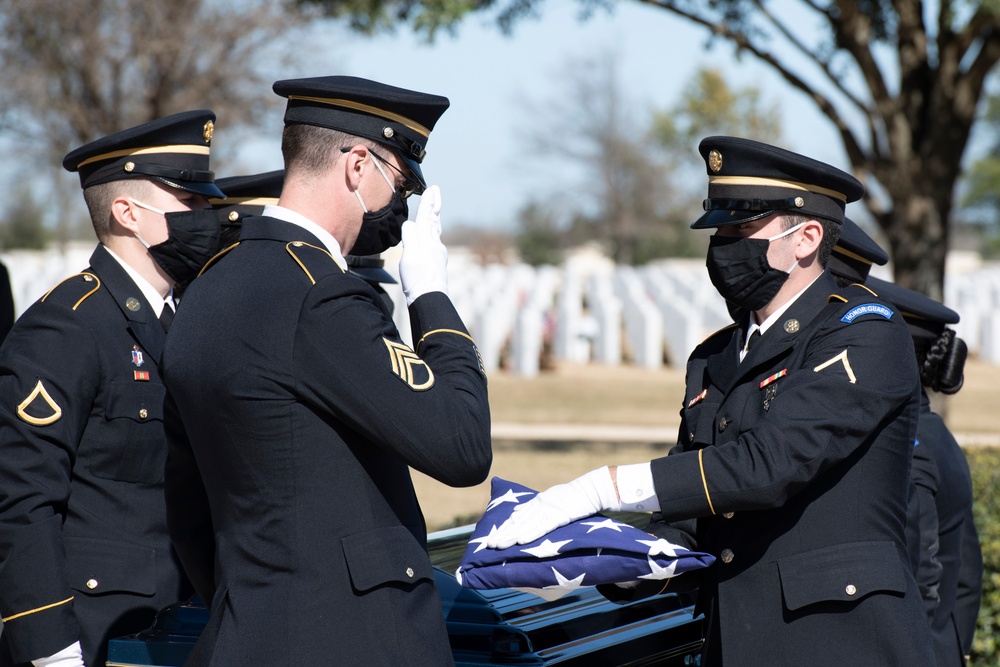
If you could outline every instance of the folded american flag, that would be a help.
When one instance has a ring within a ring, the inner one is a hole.
[[[461,585],[475,589],[513,588],[528,591],[547,599],[556,599],[582,586],[655,579],[661,580],[711,565],[715,557],[705,553],[691,551],[621,522],[599,515],[578,520],[553,531],[534,542],[500,550],[487,548],[485,542],[489,535],[511,515],[516,506],[531,499],[538,492],[495,476],[492,480],[491,498],[484,514],[475,527],[455,577]]]

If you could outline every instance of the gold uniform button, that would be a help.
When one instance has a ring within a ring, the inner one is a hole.
[[[852,596],[856,594],[857,590],[855,586],[852,584],[848,584],[845,589],[845,591],[848,596]]]
[[[731,563],[734,557],[734,552],[729,549],[724,549],[720,555],[723,563],[727,564]]]
[[[141,409],[140,409],[138,414],[139,414],[140,419],[145,419],[148,417],[148,413],[147,409],[143,408]]]
[[[91,590],[93,590],[97,588],[99,584],[99,583],[96,579],[90,578],[86,583],[87,588]]]
[[[414,570],[410,567],[408,567],[405,572],[408,578],[413,578],[414,574]]]
[[[733,518],[734,514],[734,512],[727,512],[722,514],[722,516],[727,519],[729,519]]]

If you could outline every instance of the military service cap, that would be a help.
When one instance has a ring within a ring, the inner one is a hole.
[[[264,206],[277,204],[283,186],[284,170],[276,170],[258,174],[220,178],[215,182],[226,194],[225,198],[210,198],[209,203],[219,213],[220,221],[223,225],[237,223],[246,217],[260,215]]]
[[[349,255],[345,257],[349,271],[356,274],[369,283],[375,283],[396,284],[397,282],[389,272],[384,269],[384,260],[376,256],[363,256]]]
[[[802,214],[842,223],[846,204],[860,199],[864,192],[862,184],[849,174],[829,165],[775,146],[737,137],[715,136],[704,139],[698,148],[705,161],[709,178],[708,197],[703,203],[706,213],[691,226],[696,229],[713,228],[755,220],[779,211]]]
[[[941,303],[923,294],[877,278],[871,277],[864,283],[879,296],[886,299],[896,306],[909,327],[911,335],[915,338],[937,338],[948,324],[957,324],[960,320],[959,314]]]
[[[828,260],[827,267],[833,274],[847,279],[853,282],[863,283],[867,278],[873,264],[884,265],[888,262],[888,254],[867,234],[856,224],[856,223],[845,217],[838,240]]]
[[[214,173],[209,170],[210,145],[214,132],[215,114],[207,109],[183,112],[155,120],[93,141],[68,153],[63,160],[65,170],[79,172],[82,187],[86,189],[91,186],[112,181],[139,178],[153,179],[171,187],[209,197],[225,198],[225,194],[214,184]]]
[[[428,137],[436,122],[450,104],[448,98],[399,88],[366,79],[349,76],[327,76],[276,81],[273,85],[274,92],[288,99],[284,119],[285,124],[306,124],[337,130],[374,141],[391,148],[405,163],[422,188],[427,186],[419,165],[425,156]]]

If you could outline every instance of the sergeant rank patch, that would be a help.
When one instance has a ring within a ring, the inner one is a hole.
[[[401,343],[391,341],[383,337],[384,342],[389,352],[392,372],[402,380],[412,389],[418,391],[426,390],[433,386],[435,379],[431,369],[412,349]]]

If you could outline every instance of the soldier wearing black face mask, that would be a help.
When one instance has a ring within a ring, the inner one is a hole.
[[[450,665],[453,661],[431,565],[425,550],[426,529],[410,478],[410,466],[448,485],[469,486],[485,479],[492,459],[486,380],[475,345],[447,294],[446,251],[441,241],[440,192],[436,186],[426,187],[420,170],[429,133],[448,105],[448,99],[351,77],[333,76],[276,82],[273,90],[288,99],[282,143],[286,172],[278,203],[242,220],[239,242],[215,260],[188,289],[163,353],[169,405],[181,416],[186,433],[171,432],[166,478],[168,517],[175,546],[212,616],[187,664]],[[410,313],[412,347],[402,339],[383,300],[365,281],[352,274],[344,255],[379,253],[402,239],[399,277]],[[422,194],[414,219],[406,222],[406,196]]]
[[[67,154],[62,165],[78,173],[99,242],[88,268],[56,285],[17,320],[0,354],[0,446],[4,452],[0,475],[0,663],[72,667],[104,665],[108,639],[140,631],[150,625],[158,609],[191,595],[192,589],[174,553],[167,532],[162,486],[166,447],[160,362],[166,335],[164,323],[172,313],[171,287],[198,270],[214,250],[218,222],[196,216],[210,197],[222,197],[208,164],[215,117],[211,111],[191,111],[170,116],[97,140]]]
[[[709,137],[700,143],[709,178],[706,212],[692,227],[716,230],[706,259],[709,275],[720,294],[741,310],[738,321],[698,345],[688,360],[678,443],[669,455],[646,464],[602,468],[541,493],[520,508],[486,543],[492,548],[530,542],[559,525],[604,509],[656,509],[649,530],[676,544],[714,554],[715,566],[667,580],[669,591],[698,585],[697,612],[707,615],[703,666],[754,667],[761,665],[930,665],[934,660],[917,585],[910,568],[904,533],[910,462],[919,404],[919,387],[912,343],[903,319],[894,306],[858,284],[840,289],[825,266],[840,231],[846,204],[862,197],[862,184],[841,170],[780,148],[733,137]],[[629,600],[663,591],[661,581],[602,587],[611,599]]]

